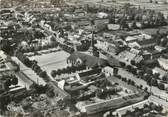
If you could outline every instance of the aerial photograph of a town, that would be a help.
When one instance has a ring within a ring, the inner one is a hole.
[[[168,0],[0,0],[0,117],[168,117]]]

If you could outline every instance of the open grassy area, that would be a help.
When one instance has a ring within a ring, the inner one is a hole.
[[[67,57],[69,57],[69,53],[68,53],[64,51],[60,51],[52,53],[51,53],[39,55],[33,56],[28,58],[32,59],[30,60],[35,60],[37,61],[39,66],[48,73],[49,76],[51,72],[53,70],[55,70],[65,68],[67,66],[67,62],[66,61]]]

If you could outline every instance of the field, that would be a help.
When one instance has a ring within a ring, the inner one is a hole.
[[[65,68],[67,66],[67,62],[66,61],[67,57],[69,57],[69,53],[68,53],[64,51],[59,51],[57,52],[51,53],[39,55],[33,56],[28,58],[32,59],[30,60],[34,60],[38,61],[38,65],[44,70],[48,73],[49,76],[51,72],[53,70],[55,70]]]

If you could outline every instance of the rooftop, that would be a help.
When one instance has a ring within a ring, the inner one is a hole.
[[[155,44],[155,40],[153,39],[144,39],[146,40],[138,41],[138,44],[142,45]]]
[[[74,61],[78,61],[76,60],[81,59],[84,64],[90,68],[95,67],[100,65],[101,66],[105,66],[109,63],[105,60],[94,56],[89,55],[79,52],[75,52],[73,53],[69,56],[67,60]]]

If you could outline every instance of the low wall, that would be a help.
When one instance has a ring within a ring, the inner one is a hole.
[[[91,104],[83,106],[83,107],[87,114],[92,114],[103,111],[107,110],[120,108],[125,106],[129,106],[128,105],[136,103],[144,100],[144,95],[146,94],[142,93],[136,93],[138,94],[133,94],[128,96],[116,98],[116,99],[107,100],[102,102]]]

